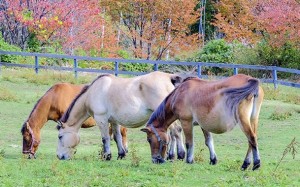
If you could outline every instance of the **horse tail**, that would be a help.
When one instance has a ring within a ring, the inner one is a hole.
[[[253,79],[249,79],[247,84],[245,86],[237,88],[230,88],[223,91],[223,94],[225,94],[227,98],[226,99],[226,105],[229,107],[230,111],[230,112],[234,117],[237,123],[238,121],[238,107],[241,101],[249,97],[249,96],[253,96],[255,99],[258,95],[259,87],[259,80],[257,79],[251,78]]]

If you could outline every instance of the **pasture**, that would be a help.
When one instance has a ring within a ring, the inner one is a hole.
[[[29,160],[22,153],[22,137],[20,131],[22,125],[28,116],[36,102],[53,84],[58,82],[87,83],[97,76],[95,75],[79,76],[78,80],[74,79],[72,74],[60,73],[49,71],[41,71],[39,75],[35,75],[31,70],[3,68],[0,73],[0,186],[300,186],[300,157],[299,153],[300,143],[300,89],[279,86],[278,90],[274,90],[272,85],[263,85],[265,96],[260,115],[258,134],[258,141],[261,159],[261,168],[257,171],[248,170],[244,172],[240,170],[248,145],[245,135],[241,131],[239,127],[235,127],[233,131],[219,135],[214,135],[215,147],[218,158],[218,164],[214,166],[209,165],[209,152],[204,143],[204,138],[199,126],[194,126],[195,140],[195,164],[190,164],[177,160],[160,165],[152,164],[149,145],[146,139],[146,135],[138,129],[128,129],[129,152],[124,160],[117,160],[117,151],[116,144],[112,140],[112,161],[102,161],[99,156],[101,142],[100,133],[98,127],[94,127],[87,129],[80,129],[81,140],[74,158],[68,161],[61,161],[56,158],[57,136],[56,123],[50,121],[42,130],[41,143],[37,155],[37,159]],[[298,152],[293,152],[293,148],[298,148]],[[294,138],[295,142],[291,143]]]

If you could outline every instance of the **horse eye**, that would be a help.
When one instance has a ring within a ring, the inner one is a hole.
[[[61,135],[58,136],[59,140],[61,140],[63,136]]]
[[[151,142],[151,138],[147,138],[147,140],[150,144]]]

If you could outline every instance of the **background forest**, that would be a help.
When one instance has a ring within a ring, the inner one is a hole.
[[[50,0],[0,0],[0,50],[52,53],[133,59],[193,61],[202,61],[244,64],[273,65],[290,68],[300,69],[300,0],[294,0],[177,0]],[[12,62],[14,57],[2,56],[1,61]],[[142,67],[132,67],[137,69]]]

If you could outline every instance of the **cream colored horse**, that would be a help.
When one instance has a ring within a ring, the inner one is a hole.
[[[167,129],[171,123],[178,119],[180,120],[185,136],[187,153],[186,162],[192,164],[194,160],[193,155],[194,148],[193,133],[193,124],[198,123],[201,127],[205,137],[205,142],[209,149],[210,153],[210,164],[217,164],[217,157],[214,148],[212,133],[220,134],[232,130],[235,125],[239,124],[241,128],[248,140],[248,150],[242,168],[244,170],[251,164],[251,156],[253,156],[253,170],[260,168],[260,158],[258,149],[257,138],[258,119],[264,95],[262,88],[259,85],[259,81],[252,77],[240,74],[218,81],[207,81],[196,78],[189,78],[185,80],[171,93],[167,97],[153,113],[147,123],[147,126],[141,130],[147,133],[147,139],[150,145],[152,158],[153,163],[163,163],[166,151],[166,142],[168,142]]]
[[[156,108],[171,91],[174,90],[174,85],[181,82],[182,78],[176,75],[160,72],[153,72],[148,74],[131,78],[122,78],[107,74],[99,76],[89,85],[83,88],[81,92],[73,101],[60,120],[58,127],[59,133],[59,138],[57,152],[58,159],[68,159],[75,153],[75,148],[79,143],[80,140],[78,132],[83,121],[84,121],[91,115],[95,120],[100,129],[103,144],[104,158],[110,161],[111,157],[109,131],[108,124],[111,123],[113,130],[117,132],[120,131],[118,123],[126,127],[133,128],[139,127],[145,124],[152,113]],[[120,135],[116,137],[118,149],[119,158],[123,158],[125,154]],[[181,149],[184,152],[183,144]]]

